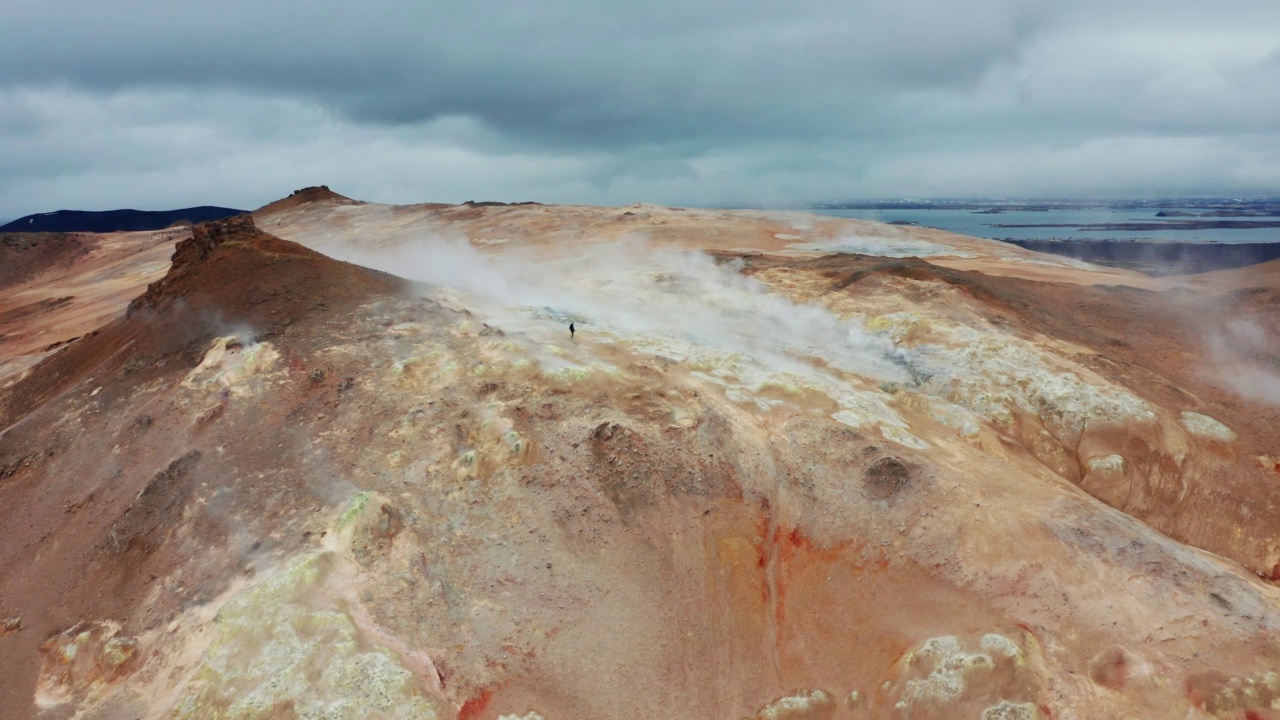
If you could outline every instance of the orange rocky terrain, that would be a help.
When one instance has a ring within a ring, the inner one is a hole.
[[[25,264],[0,289],[0,716],[20,718],[506,718],[1280,718],[1280,399],[1280,276],[1274,264],[1196,277],[1154,279],[937,231],[791,213],[491,204],[390,206],[360,203],[315,187],[237,219],[156,233],[14,239],[4,251]]]

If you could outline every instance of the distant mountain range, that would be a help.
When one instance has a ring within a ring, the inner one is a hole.
[[[174,210],[158,211],[143,211],[128,209],[97,211],[64,210],[25,216],[0,227],[0,232],[100,232],[139,231],[163,229],[179,222],[185,222],[193,224],[221,219],[231,216],[245,214],[245,210],[211,206],[201,206]]]

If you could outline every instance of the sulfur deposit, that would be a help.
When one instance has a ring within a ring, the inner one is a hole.
[[[1256,342],[1239,352],[1212,340],[1212,325],[1274,330],[1279,268],[1157,280],[935,231],[789,213],[492,204],[377,206],[313,189],[246,216],[188,229],[84,239],[103,248],[9,280],[0,296],[0,715],[6,718],[735,718],[828,720],[844,718],[1280,718],[1280,487],[1278,409],[1238,385],[1275,369]],[[109,287],[88,280],[109,267]]]

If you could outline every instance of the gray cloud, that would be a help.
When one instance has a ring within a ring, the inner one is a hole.
[[[319,182],[379,200],[495,198],[617,203],[642,200],[687,204],[814,199],[854,195],[1271,192],[1280,187],[1275,148],[1280,142],[1280,5],[1233,0],[1210,6],[1191,0],[1056,3],[1045,0],[920,0],[862,5],[832,0],[801,4],[661,1],[621,5],[562,0],[540,3],[306,2],[192,4],[54,0],[6,10],[0,44],[0,218],[62,205],[78,207],[213,202],[255,205],[300,185]]]

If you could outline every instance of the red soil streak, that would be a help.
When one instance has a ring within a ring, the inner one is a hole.
[[[779,558],[785,563],[795,563],[803,553],[805,559],[809,559],[832,563],[841,561],[852,546],[853,541],[846,541],[826,547],[815,545],[814,541],[796,527],[787,532],[778,527],[774,540],[779,549]]]
[[[826,547],[818,546],[797,527],[787,531],[780,527],[775,530],[773,541],[777,552],[774,576],[774,614],[776,627],[783,627],[787,592],[786,581],[789,572],[804,563],[838,564],[845,558],[854,543],[849,541]],[[875,562],[882,569],[887,568],[889,563],[887,557],[883,557]],[[760,551],[761,568],[764,568],[767,555],[763,547]],[[762,586],[767,596],[769,580],[766,574],[762,579]]]
[[[786,586],[784,582],[787,570],[797,564],[797,555],[803,550],[810,554],[814,552],[811,540],[804,535],[798,528],[793,528],[789,532],[780,527],[775,529],[773,541],[775,545],[777,554],[777,566],[775,570],[775,604],[774,611],[776,627],[780,628],[784,626],[786,597]]]
[[[482,689],[478,695],[467,700],[462,706],[458,715],[458,720],[472,720],[479,717],[489,704],[492,697],[492,691],[488,689]]]
[[[786,539],[789,546],[793,551],[803,548],[808,549],[812,549],[812,545],[810,540],[801,534],[798,528],[792,530],[787,535]]]
[[[762,599],[767,606],[769,600],[770,592],[770,582],[768,566],[769,562],[769,547],[768,540],[764,540],[756,545],[757,563],[760,573],[760,591]],[[764,539],[769,538],[769,509],[768,502],[764,501],[757,525],[757,537]]]

